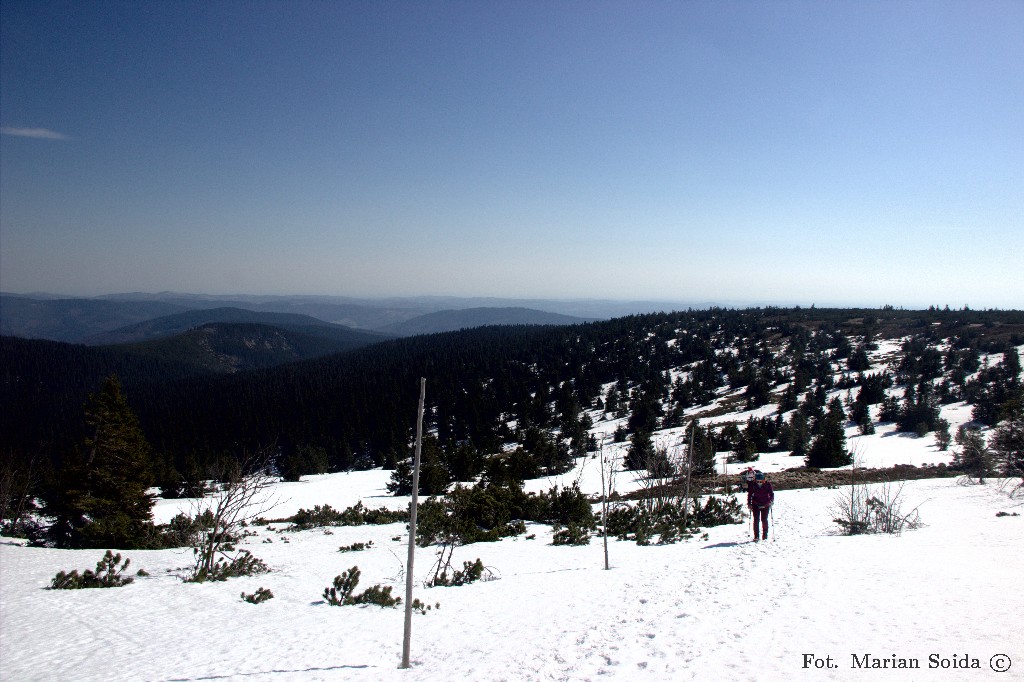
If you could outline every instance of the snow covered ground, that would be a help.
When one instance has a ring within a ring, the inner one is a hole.
[[[142,567],[151,575],[122,588],[57,591],[45,589],[58,570],[93,568],[103,552],[29,548],[14,540],[0,538],[0,677],[6,682],[29,680],[366,680],[448,681],[453,680],[1024,680],[1024,606],[1019,583],[1024,567],[1024,501],[996,485],[965,486],[952,479],[910,481],[903,490],[905,511],[919,505],[924,527],[897,536],[838,536],[829,511],[841,490],[791,490],[778,493],[771,542],[748,543],[749,524],[711,528],[706,538],[650,548],[610,540],[611,570],[604,570],[600,539],[582,547],[552,546],[549,526],[530,526],[528,535],[458,548],[454,563],[481,558],[498,579],[459,587],[423,588],[434,560],[434,549],[417,549],[415,597],[441,608],[413,618],[412,669],[401,671],[403,609],[327,606],[321,595],[335,576],[357,564],[362,573],[359,591],[380,582],[404,596],[405,525],[347,527],[282,533],[283,523],[260,528],[244,545],[273,568],[269,574],[204,584],[184,584],[178,575],[191,563],[191,550],[127,551],[132,572]],[[279,505],[269,516],[282,517],[317,504],[402,507],[408,499],[385,496],[389,472],[379,470],[318,476],[276,486]],[[895,462],[934,457],[932,441],[878,433],[864,455]],[[565,479],[578,479],[592,492],[599,490],[597,460],[589,459]],[[917,670],[879,670],[854,667],[856,662],[918,663]],[[266,586],[276,597],[256,606],[239,597]],[[160,501],[154,514],[165,522],[184,504],[179,501]],[[338,547],[373,540],[371,549],[339,554]],[[630,486],[629,475],[619,472],[619,489]],[[999,510],[1023,515],[997,517]],[[993,672],[1010,661],[1009,672]]]

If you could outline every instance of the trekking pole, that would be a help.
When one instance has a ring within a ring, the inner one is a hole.
[[[770,512],[771,521],[772,541],[775,542],[777,538],[774,522],[774,516],[773,512],[774,504],[769,506]]]

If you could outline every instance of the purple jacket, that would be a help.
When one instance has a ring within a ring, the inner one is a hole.
[[[770,482],[766,481],[760,485],[756,482],[751,483],[748,492],[748,506],[763,508],[770,506],[774,501],[774,492]]]

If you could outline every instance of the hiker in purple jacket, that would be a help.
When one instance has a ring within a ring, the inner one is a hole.
[[[754,482],[748,489],[747,504],[753,515],[754,537],[755,542],[762,538],[767,540],[768,530],[768,520],[770,508],[774,501],[774,493],[771,483],[767,481],[763,472],[757,471]],[[759,536],[759,526],[761,531]]]

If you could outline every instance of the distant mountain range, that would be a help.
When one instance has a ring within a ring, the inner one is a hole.
[[[334,329],[340,332],[353,333],[353,329],[340,325],[334,325],[311,316],[292,313],[261,312],[232,307],[220,307],[198,310],[193,310],[161,316],[108,331],[95,334],[82,338],[80,342],[90,345],[102,345],[130,343],[173,336],[199,326],[213,323],[232,324],[242,323],[263,325],[293,330],[300,329],[305,332],[311,328],[320,329]]]
[[[684,305],[653,302],[572,301],[436,297],[369,299],[311,296],[215,296],[168,293],[154,294],[135,293],[93,298],[61,298],[43,294],[0,294],[0,335],[99,345],[137,342],[170,336],[209,323],[241,323],[273,326],[295,332],[295,326],[309,328],[331,326],[343,329],[382,333],[387,336],[404,336],[452,331],[490,325],[555,325],[572,324],[642,312],[682,309]]]
[[[80,342],[86,337],[162,316],[185,311],[179,306],[165,301],[117,301],[94,299],[42,299],[0,294],[0,334],[25,338],[34,338],[70,342]]]
[[[269,325],[265,324],[213,322],[193,327],[184,331],[176,330],[167,335],[140,342],[121,344],[112,347],[122,349],[136,356],[143,356],[178,364],[196,373],[231,373],[252,369],[268,368],[296,361],[312,359],[361,348],[390,338],[381,333],[353,330],[316,321],[313,325],[287,324]],[[164,324],[156,326],[161,330],[169,329],[167,319],[187,317],[190,313],[158,319]],[[144,323],[135,327],[148,332],[153,332],[152,324]]]
[[[444,310],[426,314],[412,319],[383,327],[382,331],[390,332],[398,336],[406,336],[459,330],[491,325],[567,325],[590,321],[584,318],[519,307],[495,308],[482,307],[457,310]]]

